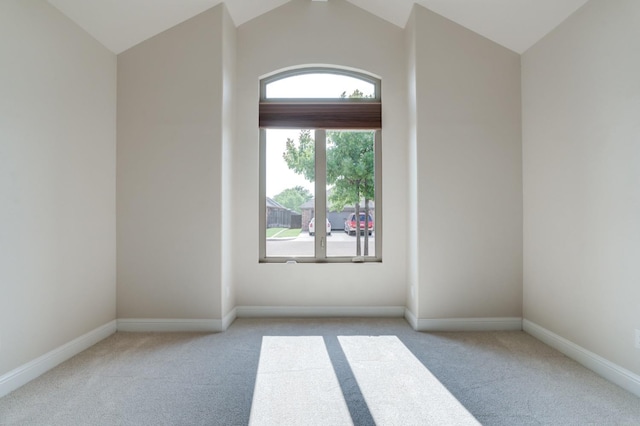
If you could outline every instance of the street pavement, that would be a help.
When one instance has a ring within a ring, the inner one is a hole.
[[[272,239],[267,241],[266,250],[267,257],[310,257],[314,256],[314,236],[309,236],[307,232],[302,232],[296,239]],[[334,230],[330,236],[327,236],[327,257],[337,257],[344,256],[351,257],[356,256],[356,236],[352,235],[348,235],[341,230]],[[369,239],[369,256],[375,256],[375,232]],[[364,252],[364,235],[360,235],[362,251]]]

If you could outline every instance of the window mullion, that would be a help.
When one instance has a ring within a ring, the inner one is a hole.
[[[324,261],[327,259],[326,253],[327,240],[326,227],[326,184],[327,180],[326,169],[326,130],[317,129],[315,132],[315,255],[317,260]]]
[[[260,237],[259,242],[259,259],[262,260],[266,259],[266,232],[267,226],[266,219],[267,221],[266,202],[266,129],[260,129],[259,140],[259,153],[260,159],[259,172],[260,176],[259,197],[259,233]]]
[[[374,166],[375,170],[374,174],[375,184],[375,206],[375,253],[377,260],[382,258],[383,213],[382,210],[382,152],[382,130],[376,130],[374,138]]]

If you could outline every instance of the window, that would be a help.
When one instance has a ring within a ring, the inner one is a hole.
[[[361,262],[382,261],[381,148],[381,115],[380,80],[365,74],[338,69],[320,68],[305,68],[277,74],[261,80],[259,114],[260,140],[260,242],[259,261],[264,262]]]

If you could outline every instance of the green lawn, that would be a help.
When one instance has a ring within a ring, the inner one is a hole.
[[[266,233],[266,237],[268,238],[285,230],[287,228],[267,228]]]
[[[266,231],[266,237],[269,238],[273,237],[280,238],[287,238],[296,237],[301,233],[301,229],[276,228],[275,228],[268,228]]]
[[[276,236],[279,237],[288,237],[286,238],[296,237],[300,234],[301,230],[302,229],[287,229],[281,233]]]

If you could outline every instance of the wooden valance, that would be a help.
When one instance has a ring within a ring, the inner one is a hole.
[[[259,128],[290,128],[297,129],[374,130],[381,129],[381,102],[319,102],[315,103],[299,102],[261,102],[259,106]]]

